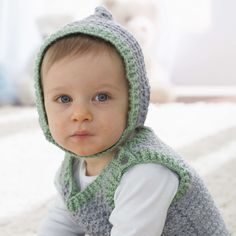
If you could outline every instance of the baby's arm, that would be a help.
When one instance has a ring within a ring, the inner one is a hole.
[[[85,235],[76,225],[71,219],[60,196],[57,196],[53,203],[53,204],[50,208],[49,212],[47,216],[43,221],[39,229],[37,236],[83,236]]]
[[[156,164],[141,164],[135,166],[125,173],[118,188],[117,189],[114,197],[115,203],[115,207],[109,219],[113,227],[111,231],[111,236],[118,236],[122,235],[131,236],[157,236],[162,234],[163,229],[167,215],[167,211],[177,191],[179,181],[177,176],[172,172],[163,166]]]

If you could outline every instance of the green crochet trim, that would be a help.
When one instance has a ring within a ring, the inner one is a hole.
[[[66,36],[80,33],[89,35],[99,37],[113,44],[120,54],[124,61],[126,73],[126,76],[130,86],[129,93],[129,111],[128,115],[127,126],[122,135],[116,144],[108,149],[96,154],[89,156],[80,156],[83,157],[97,157],[113,150],[118,146],[126,139],[128,135],[135,127],[137,122],[139,110],[139,88],[138,79],[136,74],[137,66],[131,51],[125,42],[121,41],[119,37],[116,33],[112,33],[101,27],[98,28],[86,26],[69,26],[54,34],[49,37],[42,46],[37,57],[35,65],[35,80],[36,100],[36,104],[38,109],[39,117],[39,122],[45,135],[48,140],[67,152],[64,148],[58,145],[52,137],[49,129],[44,104],[42,87],[41,86],[41,80],[40,71],[43,57],[48,47],[56,41]],[[70,152],[71,156],[75,154]]]
[[[135,156],[129,152],[130,148],[129,146],[123,148],[119,153],[108,165],[97,178],[97,179],[90,184],[84,191],[80,191],[75,183],[72,171],[74,158],[72,157],[65,159],[65,163],[66,169],[64,173],[64,178],[62,180],[66,186],[70,186],[68,195],[66,200],[68,209],[73,213],[79,211],[80,207],[90,201],[95,195],[95,194],[101,190],[105,180],[107,184],[105,195],[107,204],[113,209],[114,207],[114,194],[119,184],[124,173],[130,168],[137,164],[153,163],[160,164],[167,167],[174,172],[179,176],[179,185],[178,190],[173,201],[174,202],[180,199],[187,191],[189,187],[190,183],[190,177],[188,172],[186,168],[169,156],[164,154],[158,153],[154,151],[148,150],[143,150],[139,152]],[[133,139],[132,145],[136,143],[139,139],[144,139],[148,132],[151,132],[147,129],[137,138]]]
[[[182,165],[176,160],[165,154],[156,152],[157,151],[146,149],[142,149],[144,150],[137,152],[134,157],[131,153],[127,154],[126,150],[132,150],[131,148],[138,142],[143,139],[143,141],[150,130],[147,127],[145,131],[140,134],[137,138],[133,139],[125,149],[120,152],[117,160],[115,160],[115,168],[119,169],[119,175],[117,175],[116,181],[112,182],[109,189],[107,193],[107,201],[112,208],[114,208],[114,191],[118,186],[123,175],[127,170],[137,164],[144,164],[153,163],[160,164],[166,167],[176,173],[179,177],[179,183],[178,190],[173,200],[174,203],[181,198],[187,191],[189,187],[190,183],[190,177],[189,173],[186,168]]]
[[[69,186],[69,191],[66,197],[66,203],[67,207],[70,212],[75,213],[85,204],[91,200],[92,200],[96,193],[97,192],[101,189],[103,184],[103,180],[106,175],[109,175],[109,183],[116,183],[118,179],[116,178],[117,174],[119,177],[119,171],[118,173],[119,168],[115,169],[114,168],[116,165],[112,160],[108,165],[96,179],[96,180],[91,183],[84,191],[80,191],[75,181],[73,174],[73,164],[75,160],[75,157],[71,156],[69,158],[65,158],[63,165],[64,167],[64,172],[62,176],[60,181],[62,182],[64,186]],[[109,172],[110,169],[114,170],[114,171],[111,176]]]

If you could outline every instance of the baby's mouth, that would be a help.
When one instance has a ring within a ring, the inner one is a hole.
[[[83,138],[93,136],[89,131],[83,130],[79,130],[81,131],[77,131],[70,136],[70,137],[75,138]]]

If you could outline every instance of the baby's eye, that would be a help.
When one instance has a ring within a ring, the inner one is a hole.
[[[63,95],[61,96],[60,96],[56,99],[61,103],[67,103],[71,102],[72,99],[68,96],[67,95]]]
[[[109,96],[107,94],[103,93],[100,93],[95,96],[95,101],[102,102],[104,102],[108,100]]]

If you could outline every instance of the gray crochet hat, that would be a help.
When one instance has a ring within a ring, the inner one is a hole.
[[[37,108],[39,115],[39,121],[42,129],[47,139],[51,142],[59,146],[52,137],[48,126],[47,117],[44,105],[43,92],[41,84],[41,67],[44,55],[49,47],[55,42],[70,35],[83,34],[97,37],[109,42],[115,47],[122,58],[125,66],[126,78],[129,83],[129,109],[126,128],[118,141],[111,147],[101,152],[88,157],[96,157],[109,151],[113,150],[123,143],[136,128],[143,125],[147,114],[149,101],[150,91],[149,85],[146,73],[142,51],[138,43],[134,37],[120,25],[114,21],[110,12],[103,7],[97,7],[94,14],[84,19],[67,25],[47,38],[41,47],[36,59],[35,68],[35,79],[36,101]],[[74,154],[60,147],[68,153],[74,155]]]

